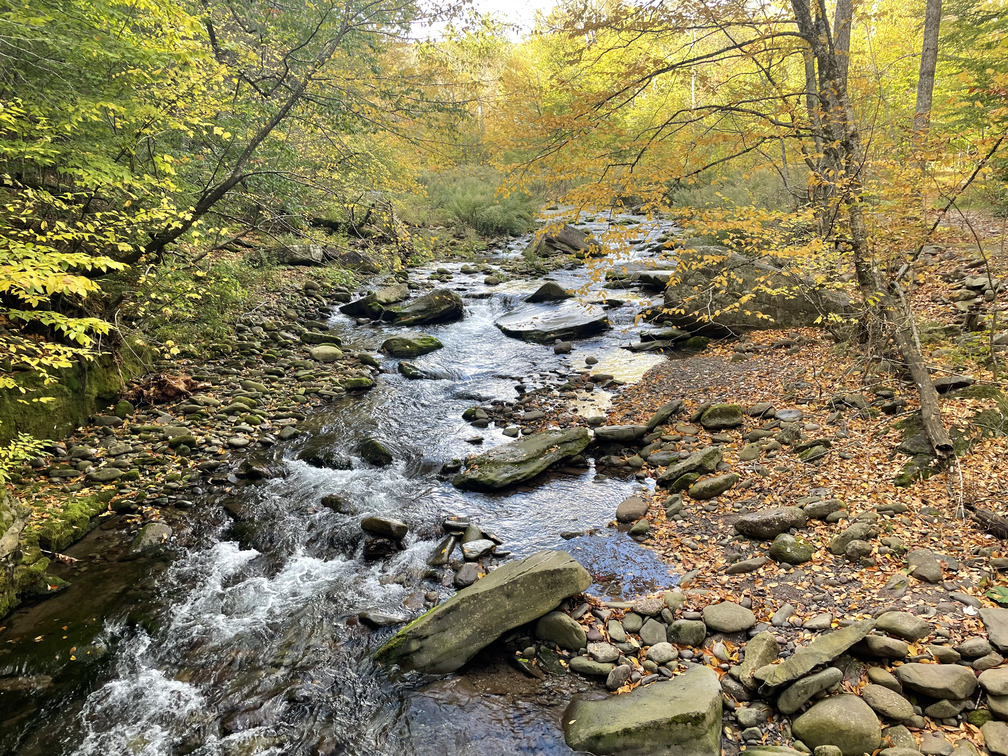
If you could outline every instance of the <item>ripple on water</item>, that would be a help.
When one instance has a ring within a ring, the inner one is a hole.
[[[624,533],[610,532],[579,536],[568,541],[567,551],[585,567],[592,576],[594,582],[588,593],[595,595],[618,599],[670,588],[676,584],[678,578],[670,572],[669,567],[652,551],[643,547]]]

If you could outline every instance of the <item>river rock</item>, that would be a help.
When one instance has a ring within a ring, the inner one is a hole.
[[[405,334],[387,338],[382,345],[382,350],[393,357],[413,359],[423,354],[427,354],[443,347],[442,343],[434,337],[426,334]]]
[[[322,363],[331,363],[341,359],[344,353],[336,346],[327,344],[323,344],[311,348],[309,351],[310,356],[315,360]]]
[[[609,673],[606,682],[606,686],[608,690],[613,691],[617,690],[629,680],[635,669],[631,664],[624,664],[616,667]]]
[[[641,641],[644,645],[651,646],[667,640],[667,628],[664,623],[654,618],[648,618],[643,624],[639,631]]]
[[[648,509],[648,505],[646,501],[638,496],[631,496],[626,499],[617,506],[616,513],[616,521],[623,523],[632,523],[646,516]]]
[[[990,643],[999,651],[1003,653],[1008,652],[1008,609],[1002,608],[981,608],[979,613],[987,632]]]
[[[901,611],[890,611],[882,614],[876,618],[876,629],[880,630],[910,642],[914,642],[930,635],[931,629],[927,622],[915,615]]]
[[[989,695],[1000,696],[1008,696],[1008,667],[1004,668],[984,670],[979,676],[978,680],[981,685]]]
[[[466,588],[476,582],[479,578],[479,566],[474,562],[466,562],[456,573],[453,579],[453,583],[456,589]]]
[[[784,690],[777,699],[777,708],[783,713],[789,715],[797,711],[816,695],[840,683],[843,678],[843,672],[835,667],[829,667],[820,672],[800,679]]]
[[[909,653],[909,647],[906,641],[884,635],[870,634],[854,647],[853,652],[863,658],[890,659],[894,660],[905,659]]]
[[[869,706],[881,716],[898,721],[904,721],[914,716],[913,706],[908,700],[898,693],[888,688],[877,684],[869,683],[861,691],[862,697]]]
[[[764,631],[751,638],[744,648],[744,658],[739,670],[739,680],[746,688],[753,689],[759,686],[759,682],[753,679],[753,674],[756,670],[771,664],[777,659],[780,652],[780,646],[774,634],[769,631]]]
[[[988,751],[995,756],[1008,756],[1008,726],[1005,722],[993,721],[989,721],[980,728],[985,740],[985,744]]]
[[[616,665],[612,663],[602,662],[598,661],[587,656],[574,656],[570,658],[569,666],[570,670],[576,673],[592,677],[602,677],[608,679],[608,675],[614,670]]]
[[[895,668],[895,675],[903,686],[933,698],[965,699],[971,696],[977,687],[977,680],[973,671],[969,668],[953,664],[934,664],[908,663]]]
[[[562,226],[550,228],[543,233],[529,248],[530,253],[538,257],[556,254],[572,254],[591,255],[600,253],[601,249],[586,232],[580,230],[568,224]]]
[[[657,664],[665,664],[678,658],[678,650],[670,643],[666,641],[662,641],[653,645],[647,650],[646,657],[649,660]]]
[[[377,651],[374,658],[381,663],[436,674],[452,672],[460,668],[477,652],[509,630],[542,617],[570,596],[584,592],[592,583],[589,573],[565,551],[542,551],[523,559],[505,563],[471,586],[460,591],[404,628]]]
[[[907,554],[907,563],[910,569],[910,574],[919,580],[934,584],[940,582],[942,578],[942,569],[933,552],[927,548],[913,550]]]
[[[478,539],[462,543],[461,548],[465,561],[475,561],[480,559],[493,553],[497,545],[494,541],[485,538]]]
[[[666,403],[660,406],[653,414],[646,425],[646,431],[650,433],[660,426],[666,423],[671,417],[682,409],[684,403],[680,398]]]
[[[782,507],[749,512],[744,514],[734,523],[734,528],[738,533],[754,539],[765,540],[770,540],[792,528],[800,528],[806,524],[807,516],[800,507]]]
[[[395,309],[392,320],[395,324],[405,326],[453,322],[462,319],[464,312],[464,306],[461,297],[455,292],[448,289],[435,289],[402,307]]]
[[[713,404],[703,412],[700,418],[700,424],[707,430],[722,430],[742,426],[744,415],[743,408],[736,404]]]
[[[326,254],[326,248],[321,245],[313,244],[293,244],[285,245],[281,244],[267,249],[266,254],[278,264],[291,266],[312,265],[321,265],[325,262]]]
[[[405,284],[397,284],[380,288],[364,297],[344,305],[339,308],[342,313],[352,317],[361,317],[377,311],[372,305],[385,306],[403,301],[409,296],[409,287]]]
[[[588,305],[577,302],[565,302],[558,305],[525,305],[497,320],[496,325],[506,335],[526,341],[543,344],[551,344],[556,340],[566,341],[584,338],[603,332],[611,326],[605,311],[597,305]]]
[[[586,647],[587,643],[585,628],[564,612],[553,611],[541,618],[536,625],[535,634],[538,639],[559,646],[564,649],[572,651],[577,651]]]
[[[390,465],[393,460],[393,456],[386,446],[376,439],[371,438],[363,440],[359,448],[362,459],[371,464],[380,467],[384,467]]]
[[[703,642],[707,633],[706,625],[701,620],[690,620],[680,619],[673,622],[669,627],[667,631],[667,638],[669,642],[684,645],[699,647]]]
[[[408,534],[408,526],[404,523],[398,520],[390,518],[375,516],[370,516],[361,520],[360,527],[364,532],[398,541],[403,539]]]
[[[721,756],[721,738],[722,697],[717,675],[709,668],[698,666],[664,683],[639,687],[628,694],[610,697],[600,701],[573,700],[564,713],[563,724],[566,742],[574,750],[602,754],[614,754],[668,756]]]
[[[667,486],[673,483],[684,475],[696,472],[710,473],[716,470],[723,457],[723,453],[720,447],[710,446],[692,453],[689,457],[667,468],[657,480],[658,485]]]
[[[358,618],[366,625],[372,628],[381,628],[404,624],[407,619],[394,615],[387,614],[377,610],[364,610],[358,614]]]
[[[529,303],[537,303],[558,301],[573,298],[573,295],[558,284],[552,281],[548,281],[543,284],[532,294],[524,300]]]
[[[705,500],[717,497],[732,488],[739,481],[739,476],[734,473],[729,473],[723,475],[701,479],[691,485],[688,490],[689,497],[699,500]]]
[[[587,643],[587,649],[588,655],[598,662],[610,664],[616,662],[620,656],[620,650],[610,643],[602,641],[596,641]]]
[[[779,664],[761,667],[755,671],[754,678],[760,682],[772,687],[780,686],[799,679],[816,667],[831,662],[867,635],[874,627],[874,620],[862,620],[840,629],[818,636],[806,646],[798,648],[793,655]]]
[[[548,430],[535,433],[467,459],[465,470],[453,479],[453,485],[461,489],[480,490],[499,490],[533,478],[551,466],[580,454],[590,443],[590,434],[587,429],[578,427],[565,430]]]
[[[771,545],[769,552],[770,557],[779,562],[787,564],[797,565],[810,561],[813,557],[816,548],[804,538],[793,536],[788,533],[781,533],[776,537]]]
[[[829,545],[829,551],[835,555],[845,555],[846,549],[850,542],[857,540],[865,541],[869,539],[874,531],[874,527],[871,523],[865,522],[855,522],[838,535],[832,539]]]
[[[867,703],[857,696],[850,694],[843,694],[820,701],[792,722],[792,733],[811,749],[825,744],[839,746],[845,756],[861,756],[875,751],[881,745],[881,730],[877,716]]]
[[[167,541],[173,534],[172,528],[163,522],[152,522],[143,526],[130,544],[129,551],[130,555],[142,555],[154,553],[162,549]]]
[[[594,429],[596,440],[606,443],[619,443],[628,444],[643,438],[647,431],[645,426],[641,425],[614,425],[610,426],[601,426]]]
[[[764,260],[746,258],[719,246],[697,246],[676,252],[680,266],[664,292],[666,308],[674,314],[671,318],[673,324],[713,335],[733,334],[741,330],[806,327],[821,321],[823,313],[848,311],[847,296],[816,285],[795,271],[778,268]],[[744,308],[736,306],[741,297],[749,297]],[[767,317],[755,318],[745,311],[758,312]],[[724,272],[731,269],[731,275],[724,280]]]
[[[741,632],[750,628],[756,624],[755,614],[749,609],[731,601],[725,601],[715,604],[709,605],[702,610],[702,618],[708,629],[715,632],[728,633]]]

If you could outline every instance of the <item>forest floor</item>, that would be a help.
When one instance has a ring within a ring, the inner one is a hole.
[[[990,274],[994,281],[1006,281],[1008,257],[998,244],[981,259],[963,228],[950,232],[954,242],[932,253],[910,295],[934,378],[968,375],[973,384],[942,396],[942,415],[956,440],[957,454],[924,475],[915,474],[898,448],[913,435],[919,402],[915,387],[888,363],[865,358],[861,350],[832,340],[820,329],[757,332],[712,346],[700,354],[664,361],[618,395],[606,424],[644,423],[665,402],[682,399],[685,409],[664,426],[669,439],[684,438],[687,449],[700,449],[719,440],[724,453],[721,471],[739,474],[739,484],[712,500],[694,501],[684,494],[682,507],[665,508],[679,499],[658,487],[648,498],[650,531],[643,543],[663,556],[673,572],[685,576],[686,609],[697,609],[722,599],[750,605],[758,621],[772,624],[799,642],[813,629],[823,629],[894,608],[931,617],[941,638],[953,643],[985,633],[977,609],[1008,597],[1003,569],[1008,568],[1008,545],[972,518],[971,507],[1003,515],[1008,511],[1008,405],[1005,401],[1007,347],[995,345],[992,331],[963,329],[964,322],[979,315],[986,325],[1004,323],[1004,288],[969,309],[962,305],[965,277]],[[766,426],[766,418],[747,417],[739,429],[707,431],[697,421],[696,410],[711,402],[801,410],[803,437],[828,441],[828,454],[806,463],[785,446],[746,460],[739,458],[753,430]],[[768,558],[770,543],[738,536],[733,527],[743,513],[774,507],[790,507],[819,499],[841,501],[830,521],[811,519],[797,533],[814,548],[811,560],[795,566]],[[832,539],[857,522],[871,526],[865,549],[831,552]],[[921,580],[906,557],[925,550],[935,557],[939,571]],[[985,229],[992,237],[1001,233],[1002,223],[993,219]],[[912,644],[911,654],[926,654],[923,644]],[[642,473],[659,477],[645,461]]]

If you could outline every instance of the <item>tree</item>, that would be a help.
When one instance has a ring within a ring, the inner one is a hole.
[[[679,4],[613,5],[604,15],[571,13],[561,25],[569,39],[589,39],[578,51],[579,70],[595,72],[577,82],[567,113],[555,112],[539,120],[539,151],[532,162],[545,170],[593,170],[607,180],[582,189],[577,198],[598,200],[631,187],[652,199],[656,207],[668,200],[669,189],[728,164],[755,160],[769,143],[783,140],[803,158],[810,172],[809,199],[819,218],[818,243],[800,245],[807,251],[838,249],[853,268],[869,333],[892,337],[920,392],[923,419],[934,449],[941,456],[952,450],[941,420],[937,398],[915,335],[914,322],[895,271],[918,247],[907,232],[879,235],[887,205],[884,196],[900,178],[899,167],[866,154],[864,132],[871,124],[859,113],[871,112],[871,101],[857,110],[848,95],[849,70],[856,62],[846,51],[852,24],[847,8],[837,9],[842,28],[835,34],[824,0],[792,0],[788,9],[772,2],[724,3],[695,0]],[[704,93],[690,104],[685,85],[675,90],[676,77],[682,81],[696,71]],[[662,108],[648,107],[660,96]],[[893,150],[891,143],[874,150]]]
[[[206,251],[240,234],[258,218],[309,214],[361,176],[377,177],[372,165],[391,158],[381,141],[391,134],[409,134],[411,122],[432,107],[428,83],[406,64],[410,25],[420,12],[411,0],[353,0],[281,5],[263,0],[249,2],[144,0],[43,0],[0,10],[0,328],[0,355],[10,372],[64,367],[88,355],[97,337],[111,333],[98,298],[102,275],[145,260],[156,266],[168,253]],[[13,378],[3,377],[0,388],[14,386]]]

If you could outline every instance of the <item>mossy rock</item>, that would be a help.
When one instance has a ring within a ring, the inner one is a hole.
[[[341,384],[346,391],[371,389],[375,386],[374,382],[370,377],[362,376],[351,376],[341,380]]]
[[[688,351],[700,352],[707,348],[711,339],[703,336],[693,336],[681,343],[681,348]]]
[[[382,344],[382,350],[394,357],[401,358],[414,359],[419,356],[443,348],[443,344],[435,337],[425,334],[392,336]]]
[[[140,340],[133,340],[129,349],[124,349],[117,355],[107,352],[97,355],[95,359],[56,372],[56,382],[46,386],[40,373],[30,373],[17,378],[19,388],[0,392],[0,444],[7,443],[19,433],[27,433],[37,438],[59,438],[67,436],[98,411],[113,404],[124,386],[123,381],[147,373],[153,363],[152,350]],[[24,404],[20,389],[24,389],[32,399],[44,399]]]
[[[36,524],[32,527],[31,534],[35,536],[40,547],[49,551],[60,551],[87,533],[91,528],[92,519],[107,508],[107,501],[103,501],[96,496],[68,499],[61,509],[53,513],[52,518]]]
[[[673,493],[677,493],[685,491],[698,481],[700,477],[700,473],[686,473],[678,478],[669,485],[668,490]]]

